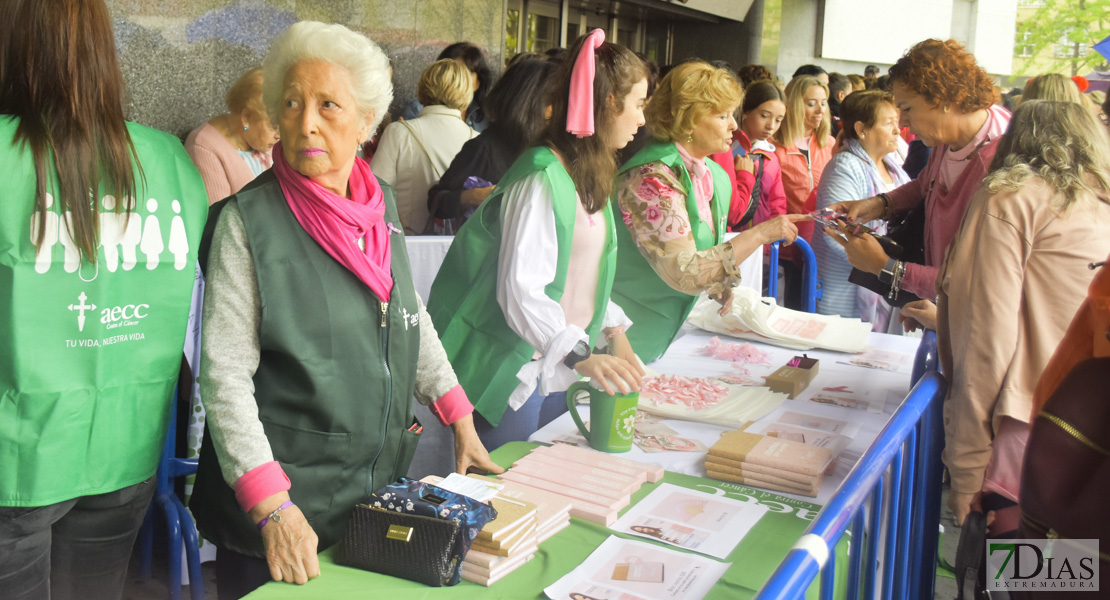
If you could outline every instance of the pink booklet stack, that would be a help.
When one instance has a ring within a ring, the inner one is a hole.
[[[707,475],[712,478],[780,492],[816,497],[826,470],[833,458],[832,450],[826,448],[737,430],[725,433],[708,451],[705,464]]]
[[[646,481],[656,482],[662,479],[663,471],[661,467],[643,464],[591,450],[560,444],[536,448],[528,455],[515,462],[512,468],[500,476],[501,481],[532,487],[561,497],[570,504],[570,515],[608,527],[615,521],[620,510],[630,504],[631,495]]]

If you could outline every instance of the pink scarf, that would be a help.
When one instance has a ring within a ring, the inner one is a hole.
[[[350,199],[339,196],[294,170],[286,160],[280,142],[273,149],[273,168],[288,204],[299,224],[326,252],[358,277],[382,301],[389,301],[393,283],[390,268],[390,229],[384,219],[385,205],[382,189],[365,161],[356,157],[348,183],[352,194]],[[364,239],[365,251],[359,248],[358,239]]]
[[[594,90],[595,62],[594,52],[605,40],[604,30],[595,29],[588,36],[581,48],[573,66],[570,83],[567,117],[567,131],[581,138],[595,134],[593,88]]]

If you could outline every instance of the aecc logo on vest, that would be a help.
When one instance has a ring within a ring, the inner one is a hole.
[[[100,322],[107,329],[137,325],[140,320],[148,316],[150,307],[147,303],[139,303],[103,308],[100,313]],[[95,311],[97,306],[91,303],[87,304],[88,298],[83,290],[78,297],[78,304],[69,304],[68,309],[77,312],[78,331],[83,333],[86,321],[86,311]]]

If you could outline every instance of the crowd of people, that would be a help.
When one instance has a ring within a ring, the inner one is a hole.
[[[456,470],[501,473],[487,451],[528,436],[567,410],[565,390],[583,376],[613,394],[638,391],[648,363],[665,354],[701,293],[730,311],[742,264],[776,240],[812,242],[816,266],[785,253],[786,306],[797,307],[803,268],[815,268],[822,287],[818,313],[862,318],[882,333],[935,329],[946,379],[944,461],[952,478],[949,504],[960,523],[970,511],[1001,509],[1020,500],[1020,475],[1037,384],[1073,320],[1106,319],[1106,302],[1084,301],[1098,265],[1110,254],[1110,143],[1103,108],[1060,74],[1034,77],[1018,95],[1001,92],[971,54],[955,41],[927,40],[914,45],[883,75],[869,65],[862,77],[805,65],[785,84],[763,65],[732,66],[695,58],[660,67],[593,30],[563,50],[512,58],[498,79],[481,47],[453,43],[422,73],[415,98],[395,104],[389,59],[374,41],[343,26],[300,21],[275,38],[262,65],[243,74],[226,94],[227,111],[179,139],[125,120],[111,20],[102,0],[12,0],[0,9],[0,128],[10,173],[0,209],[0,442],[0,598],[119,598],[131,548],[151,497],[196,282],[204,281],[200,388],[208,418],[191,507],[202,535],[218,546],[217,576],[220,598],[238,598],[270,580],[302,584],[320,574],[316,553],[341,539],[351,507],[407,471],[419,438],[413,396],[454,432]],[[416,294],[404,239],[421,234],[455,235],[427,299]],[[1055,360],[1054,383],[1079,360]],[[44,324],[36,335],[20,335],[27,323]]]

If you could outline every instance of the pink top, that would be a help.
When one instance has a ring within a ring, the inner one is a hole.
[[[566,278],[565,288],[559,303],[564,313],[567,325],[575,325],[585,330],[592,320],[595,312],[597,291],[602,254],[606,243],[608,230],[604,215],[600,213],[589,215],[579,199],[576,203],[576,216],[573,234],[573,240],[568,262],[568,273],[573,275]]]
[[[1010,113],[1002,107],[991,106],[987,120],[972,142],[959,152],[950,152],[945,144],[934,149],[925,168],[916,179],[890,192],[891,199],[895,213],[904,213],[925,202],[926,221],[925,226],[925,243],[926,265],[908,264],[901,287],[923,298],[934,299],[937,274],[946,252],[959,227],[971,197],[979,186],[995,154],[997,142],[1008,126]],[[946,177],[951,184],[943,183]]]
[[[202,177],[210,204],[217,202],[237,192],[256,177],[234,146],[212,125],[206,123],[190,132],[183,145]],[[259,153],[262,165],[268,165],[271,159],[269,154]]]

